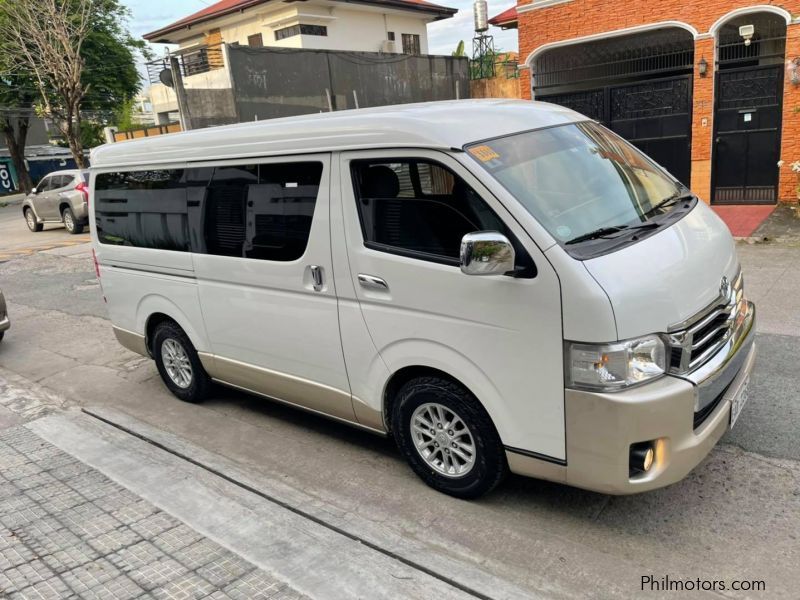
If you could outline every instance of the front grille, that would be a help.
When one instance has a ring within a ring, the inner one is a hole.
[[[719,350],[732,336],[735,328],[738,312],[742,310],[745,304],[743,296],[743,282],[741,271],[736,277],[728,290],[724,290],[717,302],[710,307],[702,311],[681,328],[670,332],[671,345],[670,350],[670,372],[677,374],[689,373],[700,367],[716,354]]]

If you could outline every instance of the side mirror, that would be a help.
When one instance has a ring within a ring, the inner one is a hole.
[[[38,189],[35,186],[33,189],[32,187],[31,194],[34,195],[35,195],[39,193]]]
[[[515,270],[515,251],[511,243],[506,236],[498,232],[491,231],[468,233],[462,239],[460,250],[460,268],[464,274],[477,276],[502,275]]]

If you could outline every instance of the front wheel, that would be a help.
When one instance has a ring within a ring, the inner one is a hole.
[[[476,498],[491,491],[502,481],[508,470],[504,450],[498,434],[487,412],[465,388],[447,379],[435,377],[422,377],[409,381],[399,391],[393,405],[391,422],[394,438],[411,467],[428,485],[441,492],[464,499]]]
[[[37,223],[36,218],[33,212],[30,208],[26,208],[24,214],[26,223],[31,232],[38,232],[42,231],[43,227],[42,223]]]
[[[69,233],[74,235],[82,233],[84,229],[83,225],[78,223],[71,208],[65,206],[62,216],[63,221],[66,229]]]
[[[165,322],[158,325],[153,336],[153,352],[158,370],[164,382],[173,395],[186,402],[197,403],[206,399],[211,391],[212,383],[202,365],[195,349],[185,332],[176,324],[172,322]]]

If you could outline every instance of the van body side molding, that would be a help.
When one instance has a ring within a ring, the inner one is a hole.
[[[509,452],[544,461],[563,466],[567,466],[567,461],[565,460],[532,451],[516,448],[508,446],[504,446],[504,449]]]

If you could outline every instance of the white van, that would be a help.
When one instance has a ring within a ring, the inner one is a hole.
[[[216,382],[294,405],[380,434],[391,434],[413,469],[427,484],[451,495],[468,498],[490,491],[508,471],[612,494],[640,492],[677,482],[698,464],[739,416],[754,360],[755,307],[745,299],[739,262],[728,229],[705,204],[627,142],[575,112],[544,103],[490,100],[442,102],[346,111],[213,128],[103,146],[92,153],[91,220],[98,272],[117,339],[126,347],[153,358],[166,385],[179,399],[196,403],[207,396]]]

